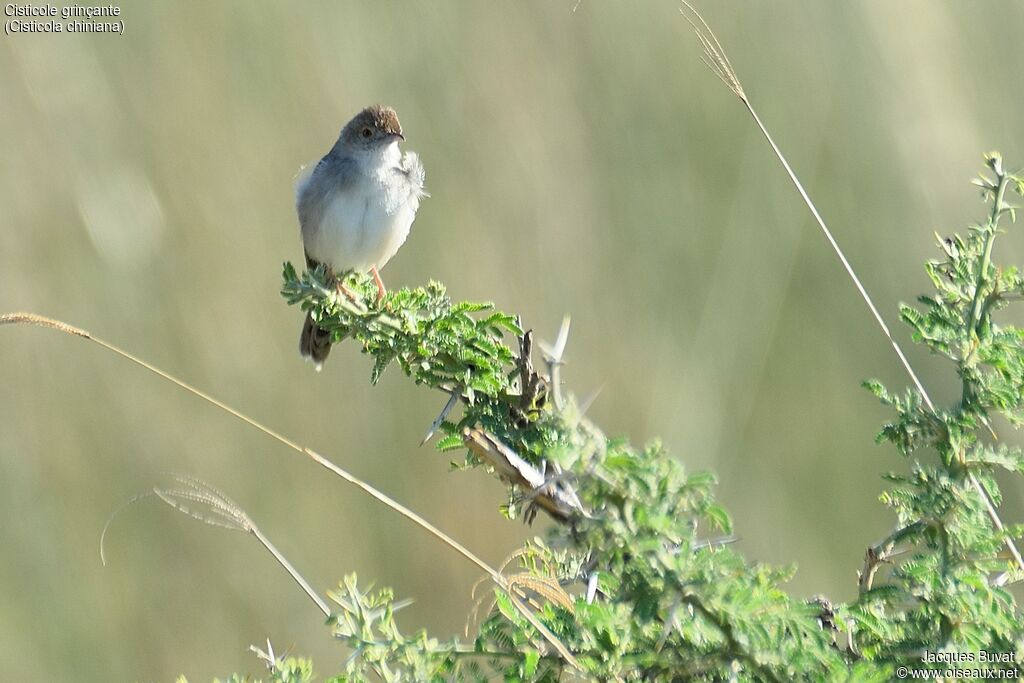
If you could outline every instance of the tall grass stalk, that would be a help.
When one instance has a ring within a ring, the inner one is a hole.
[[[757,113],[745,91],[724,49],[711,29],[696,9],[686,0],[680,0],[683,6],[679,11],[692,27],[704,50],[702,61],[739,99],[751,116],[793,184],[881,330],[884,334],[929,410],[936,413],[936,407],[872,299],[809,195]],[[998,532],[1005,533],[1005,527],[988,493],[972,472],[969,476],[971,485],[978,491],[985,505],[987,513]],[[1024,572],[1024,559],[1012,538],[1008,534],[1004,541],[1007,549],[1020,569]],[[996,206],[1001,203],[997,197]],[[979,282],[978,293],[982,289]]]
[[[521,593],[504,576],[463,545],[415,512],[310,448],[303,446],[217,398],[131,353],[85,330],[55,319],[29,312],[14,312],[0,315],[0,326],[18,324],[39,326],[90,341],[111,352],[141,367],[229,414],[291,449],[302,454],[419,526],[486,573],[496,585],[509,594],[513,603],[522,614],[545,638],[566,662],[575,668],[580,668],[575,658],[553,633],[546,627],[516,595]],[[286,560],[282,565],[294,577],[298,575]],[[283,559],[278,552],[273,552],[280,563]]]

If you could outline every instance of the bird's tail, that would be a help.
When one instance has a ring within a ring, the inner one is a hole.
[[[330,352],[331,346],[331,336],[329,332],[316,324],[309,313],[307,313],[300,338],[299,350],[302,357],[311,360],[318,372],[322,369],[323,364]]]

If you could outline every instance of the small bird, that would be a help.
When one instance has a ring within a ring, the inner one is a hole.
[[[372,273],[378,288],[378,301],[384,297],[385,289],[378,272],[395,254],[407,238],[421,199],[427,195],[424,189],[424,167],[414,152],[401,153],[397,144],[405,139],[396,112],[390,107],[375,105],[363,110],[344,126],[335,144],[308,176],[300,179],[296,187],[296,206],[307,266],[311,269],[323,264],[334,278],[352,270]],[[330,333],[316,325],[307,313],[300,338],[300,355],[313,361],[319,372],[330,351],[331,343]]]

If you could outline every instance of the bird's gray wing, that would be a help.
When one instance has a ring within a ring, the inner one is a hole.
[[[321,227],[322,217],[335,193],[344,189],[354,183],[358,173],[356,161],[350,157],[341,157],[332,151],[322,158],[308,178],[297,187],[296,207],[304,244]],[[307,267],[312,268],[318,264],[306,255]]]

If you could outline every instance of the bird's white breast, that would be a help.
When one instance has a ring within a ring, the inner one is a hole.
[[[327,199],[317,227],[307,238],[306,248],[311,258],[329,265],[337,272],[352,269],[365,272],[373,267],[381,268],[391,259],[407,238],[418,207],[422,187],[412,187],[404,174],[399,173],[394,163],[381,165],[370,174],[362,175],[347,187],[335,189]]]

